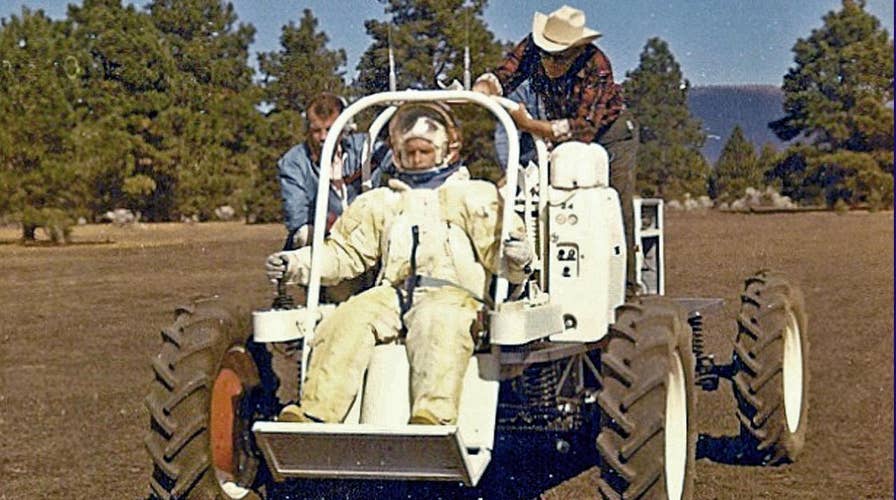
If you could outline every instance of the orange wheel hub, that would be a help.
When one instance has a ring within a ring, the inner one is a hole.
[[[235,439],[234,430],[236,428],[237,410],[239,399],[243,392],[243,385],[237,373],[228,368],[224,368],[219,373],[213,386],[210,417],[210,429],[213,463],[216,469],[234,476],[236,473],[234,461],[234,443]]]

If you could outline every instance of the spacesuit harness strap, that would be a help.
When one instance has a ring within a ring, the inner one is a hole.
[[[413,304],[414,291],[418,285],[419,279],[417,272],[417,261],[416,256],[419,243],[419,226],[414,224],[411,228],[412,236],[412,245],[410,255],[410,263],[411,271],[409,276],[405,280],[404,287],[405,293],[404,298],[400,292],[398,294],[402,316],[410,310]]]
[[[412,237],[412,246],[410,258],[411,275],[405,280],[404,287],[405,295],[399,294],[399,299],[401,306],[402,314],[406,313],[413,305],[413,301],[414,293],[417,287],[422,287],[435,288],[449,286],[457,288],[466,292],[475,300],[489,307],[493,307],[493,302],[486,297],[481,297],[470,289],[452,281],[440,278],[417,274],[417,261],[416,254],[419,243],[419,227],[415,225],[411,227]]]
[[[489,297],[481,297],[476,293],[468,288],[448,280],[428,276],[416,275],[416,286],[433,288],[449,286],[462,290],[468,293],[473,299],[490,308],[493,308],[494,303]]]

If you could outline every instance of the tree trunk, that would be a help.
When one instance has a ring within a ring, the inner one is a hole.
[[[32,242],[36,240],[36,230],[38,226],[34,224],[27,223],[22,226],[23,230],[22,237],[23,241],[28,242]]]

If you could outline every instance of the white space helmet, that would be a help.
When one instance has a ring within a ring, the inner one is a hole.
[[[430,103],[408,103],[401,106],[390,121],[389,128],[390,141],[393,152],[393,162],[398,169],[402,170],[406,142],[411,139],[417,138],[425,140],[433,144],[436,155],[434,168],[441,168],[458,160],[461,146],[460,132],[455,119],[447,106],[432,102]]]

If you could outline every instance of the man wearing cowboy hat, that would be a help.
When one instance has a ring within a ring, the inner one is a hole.
[[[621,85],[615,84],[609,59],[593,42],[602,34],[585,26],[585,14],[580,10],[565,5],[547,15],[536,11],[533,21],[532,33],[520,42],[497,68],[480,76],[472,89],[490,95],[504,95],[521,101],[520,107],[510,113],[521,131],[542,137],[550,146],[567,141],[597,142],[607,149],[611,160],[611,185],[619,192],[628,247],[627,258],[627,295],[633,294],[636,288],[634,250],[633,215],[634,170],[639,139],[635,121],[624,105]],[[521,145],[521,159],[531,155],[525,148],[533,144],[524,140]],[[501,141],[502,129],[496,133],[496,143]]]

